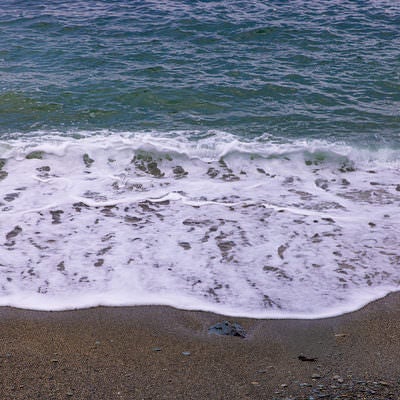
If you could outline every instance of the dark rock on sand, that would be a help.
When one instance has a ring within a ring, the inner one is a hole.
[[[4,179],[8,176],[8,173],[7,172],[2,170],[6,163],[6,160],[0,158],[0,181]]]
[[[12,230],[6,234],[6,238],[9,242],[9,240],[15,238],[21,231],[22,233],[22,228],[19,226],[15,226],[13,230]]]
[[[188,250],[191,249],[191,246],[189,242],[178,242],[179,246],[181,246],[184,250]]]
[[[298,358],[300,361],[307,362],[316,362],[317,360],[317,358],[304,356],[305,355],[299,355]]]
[[[42,151],[33,151],[26,155],[26,159],[42,159],[43,157],[44,152]]]
[[[10,194],[6,194],[6,196],[4,198],[5,201],[9,202],[13,201],[17,198],[19,197],[19,193],[8,193]]]
[[[95,161],[91,158],[90,157],[86,152],[83,156],[83,161],[86,167],[89,168],[90,168],[90,167],[94,162]]]
[[[50,169],[52,169],[48,166],[44,166],[36,168],[37,171],[42,172],[50,172]]]
[[[62,210],[51,210],[50,213],[52,217],[52,224],[60,224],[61,222],[61,215],[65,212]]]
[[[243,327],[236,323],[232,323],[228,321],[223,321],[212,326],[208,329],[208,333],[211,334],[223,335],[230,336],[235,336],[243,338],[247,337],[246,336],[246,332]]]
[[[188,175],[188,172],[184,170],[181,166],[177,166],[173,168],[173,173],[174,173],[176,178],[180,178],[184,177]]]

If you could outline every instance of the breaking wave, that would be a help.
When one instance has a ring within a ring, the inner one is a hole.
[[[353,310],[400,287],[400,238],[400,159],[396,150],[384,149],[373,151],[336,143],[296,141],[282,143],[267,136],[242,142],[228,133],[212,132],[201,135],[172,132],[168,134],[120,134],[81,132],[75,138],[55,135],[11,140],[0,143],[0,238],[2,250],[0,254],[0,304],[32,309],[55,310],[107,305],[163,304],[186,309],[198,309],[225,314],[262,318],[314,318],[334,315]]]

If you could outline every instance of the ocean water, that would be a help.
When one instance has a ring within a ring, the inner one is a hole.
[[[174,307],[261,318],[316,318],[349,312],[400,287],[400,5],[390,1],[109,1],[5,1],[0,6],[0,304],[33,309],[56,310],[105,305],[165,304]]]

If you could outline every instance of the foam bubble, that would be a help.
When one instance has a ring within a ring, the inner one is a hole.
[[[263,318],[314,318],[347,312],[399,288],[400,186],[399,159],[390,151],[368,152],[340,144],[317,142],[278,143],[268,139],[240,142],[229,134],[215,133],[189,141],[185,135],[176,132],[166,137],[142,134],[100,135],[78,139],[53,136],[0,143],[0,236],[2,243],[0,258],[0,304],[37,309],[54,310],[103,305],[165,304],[181,308],[206,310],[227,314]]]

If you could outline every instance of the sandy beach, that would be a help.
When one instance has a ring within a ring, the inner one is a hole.
[[[1,399],[279,399],[397,399],[400,388],[398,381],[400,375],[399,350],[400,294],[392,294],[356,312],[338,317],[320,320],[257,320],[225,317],[209,313],[179,310],[161,306],[150,306],[115,308],[99,308],[60,312],[40,312],[6,308],[2,308],[0,321],[1,337],[0,343]],[[241,324],[247,331],[246,339],[208,334],[208,327],[226,319]]]

